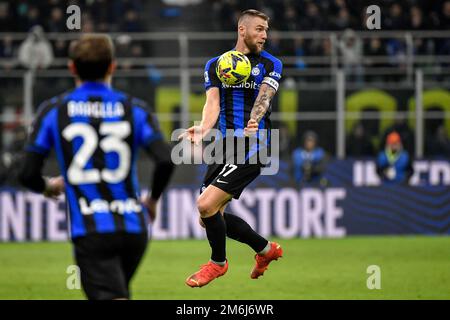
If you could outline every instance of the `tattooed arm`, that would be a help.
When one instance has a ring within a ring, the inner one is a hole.
[[[260,90],[253,107],[251,112],[250,119],[247,124],[247,126],[244,130],[244,134],[248,136],[255,134],[258,129],[259,122],[263,118],[270,106],[272,99],[277,91],[269,85],[265,83],[263,83],[260,88]]]

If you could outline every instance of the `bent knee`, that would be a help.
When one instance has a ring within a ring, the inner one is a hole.
[[[208,217],[214,215],[217,211],[217,210],[213,204],[206,200],[201,197],[197,200],[197,207],[201,217]]]

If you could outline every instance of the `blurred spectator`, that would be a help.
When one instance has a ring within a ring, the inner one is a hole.
[[[390,67],[394,67],[403,74],[407,61],[406,44],[403,39],[393,38],[395,39],[388,39],[386,44],[386,48],[388,55],[388,60]],[[388,77],[389,80],[398,81],[401,77],[397,74],[393,74]]]
[[[348,135],[346,143],[346,155],[352,157],[367,157],[375,155],[375,150],[370,137],[365,130],[361,122],[357,122],[352,128],[352,132]]]
[[[328,4],[328,10],[331,14],[336,15],[341,10],[347,8],[347,5],[345,0],[334,0],[330,1],[325,1],[322,3],[327,4]]]
[[[427,27],[426,23],[423,18],[423,13],[419,6],[412,6],[410,10],[410,14],[408,24],[408,29],[413,30],[423,30],[427,29]]]
[[[294,40],[294,54],[296,57],[295,63],[295,67],[298,69],[304,69],[307,67],[306,63],[303,58],[306,54],[306,52],[304,46],[305,45],[304,40],[302,37],[296,37]]]
[[[19,60],[22,65],[27,68],[32,69],[41,68],[45,68],[49,67],[53,60],[53,51],[50,43],[46,38],[43,30],[41,26],[34,26],[27,37],[24,42],[20,45],[19,50]]]
[[[424,21],[423,17],[423,13],[419,6],[414,6],[410,8],[410,13],[408,29],[410,30],[417,31],[424,30],[428,29],[428,24]],[[414,38],[414,55],[420,55],[433,54],[434,48],[434,43],[432,39],[420,38]]]
[[[23,149],[25,146],[27,135],[26,128],[21,126],[14,129],[12,142],[0,153],[0,185],[5,184],[9,186],[13,186],[18,184],[17,181],[18,181],[17,176],[23,162]]]
[[[108,5],[109,0],[96,0],[94,1],[89,1],[88,9],[92,17],[93,21],[98,24],[104,24],[102,23],[111,24],[115,22],[111,19],[111,15],[112,9],[110,5]]]
[[[297,12],[294,6],[288,6],[285,11],[284,24],[284,29],[290,31],[300,30],[300,20],[298,17]]]
[[[52,10],[51,8],[50,18],[47,24],[47,31],[50,32],[61,32],[65,31],[66,26],[66,22],[64,14],[61,8],[55,7],[54,6]]]
[[[53,12],[51,11],[55,8],[62,8],[66,5],[68,6],[77,2],[77,0],[68,1],[60,0],[47,0],[45,1],[39,1],[41,2],[40,5],[41,12]],[[70,3],[65,3],[68,2]]]
[[[29,6],[24,22],[24,26],[25,30],[29,30],[34,27],[37,26],[41,25],[44,20],[40,15],[40,11],[37,7],[33,6]]]
[[[143,56],[143,50],[142,46],[138,43],[135,43],[131,45],[129,53],[128,59],[124,59],[121,64],[121,68],[125,70],[129,70],[131,69],[140,67],[138,63],[136,63],[136,58],[142,58]]]
[[[81,20],[81,31],[84,33],[91,33],[95,31],[95,26],[94,22],[90,16],[90,15],[86,13],[82,13]]]
[[[4,1],[0,2],[0,32],[4,32],[11,31],[14,29],[12,27],[13,23],[13,18],[10,12],[10,4],[7,2],[2,2]]]
[[[129,11],[129,10],[133,10],[137,12],[143,12],[143,6],[141,0],[116,0],[112,1],[109,1],[105,4],[110,6],[111,2],[112,2],[112,15],[113,21],[119,21],[124,18],[123,17],[123,13]]]
[[[380,38],[374,37],[376,38],[371,38],[367,47],[365,50],[365,55],[368,56],[368,64],[373,67],[377,67],[382,66],[385,64],[376,60],[376,58],[386,56],[386,52],[385,47],[384,47]],[[372,60],[369,58],[371,57],[375,58]]]
[[[323,30],[326,26],[325,21],[326,21],[320,14],[318,6],[313,2],[308,2],[306,5],[306,16],[305,16],[301,19],[300,20],[300,26],[301,30],[311,31],[318,30]]]
[[[338,13],[337,18],[336,16],[333,20],[333,25],[334,29],[339,30],[344,30],[353,26],[351,16],[347,8],[341,8]]]
[[[350,81],[354,81],[360,84],[363,80],[362,53],[362,42],[360,38],[356,35],[355,31],[348,29],[344,32],[341,40],[339,42],[339,48],[341,53],[343,66],[344,70]]]
[[[441,30],[449,30],[450,28],[450,0],[449,2],[448,0],[444,2],[442,6],[442,12],[439,20],[440,20],[439,26]]]
[[[377,173],[384,183],[408,183],[413,173],[413,169],[409,153],[403,149],[402,141],[400,135],[396,132],[392,132],[387,137],[385,149],[379,153],[377,160]]]
[[[65,40],[59,39],[54,42],[54,56],[58,58],[66,58],[68,55],[68,50],[67,43]]]
[[[395,2],[390,6],[389,13],[386,17],[383,24],[383,28],[390,30],[403,30],[407,29],[407,25],[403,14],[401,5],[399,3]]]
[[[406,120],[407,119],[399,114],[395,116],[394,124],[387,128],[383,134],[381,141],[381,145],[384,146],[386,143],[388,135],[393,132],[397,132],[400,136],[403,146],[410,154],[414,154],[415,150],[414,146],[415,144],[415,136],[413,130],[409,126]]]
[[[367,46],[364,51],[366,58],[366,64],[368,67],[375,68],[380,67],[384,67],[388,64],[382,59],[386,59],[387,52],[380,38],[375,37],[370,39]],[[384,76],[380,75],[370,75],[366,78],[371,81],[382,81]]]
[[[15,55],[15,49],[13,43],[12,37],[9,35],[5,35],[7,36],[4,36],[0,43],[0,58],[13,58]]]
[[[427,138],[425,145],[425,154],[430,156],[450,158],[450,140],[444,125],[440,125],[436,130],[434,136]]]
[[[139,32],[143,31],[143,28],[139,20],[139,16],[137,12],[133,10],[128,10],[125,15],[125,18],[123,22],[121,27],[121,31],[128,32]]]
[[[303,136],[303,146],[294,150],[292,154],[292,159],[294,167],[294,177],[296,182],[300,185],[304,184],[323,185],[327,182],[323,179],[322,175],[324,171],[326,162],[326,153],[318,144],[318,137],[316,133],[312,131],[307,131]]]

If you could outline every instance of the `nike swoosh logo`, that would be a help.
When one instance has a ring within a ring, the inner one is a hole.
[[[220,180],[221,179],[217,179],[218,184],[219,183],[223,183],[228,184],[228,182]]]

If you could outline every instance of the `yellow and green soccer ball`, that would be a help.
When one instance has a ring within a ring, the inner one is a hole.
[[[216,73],[221,82],[227,85],[231,86],[238,85],[246,81],[250,75],[251,71],[251,64],[248,58],[242,53],[238,51],[228,51],[221,55],[217,61],[216,69]]]

